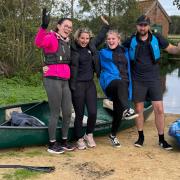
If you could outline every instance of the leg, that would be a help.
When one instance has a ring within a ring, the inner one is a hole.
[[[148,96],[151,98],[154,112],[155,114],[155,122],[158,133],[159,134],[164,134],[164,111],[162,97],[162,93],[163,95],[162,90],[161,81],[154,81],[150,86],[148,90]]]
[[[164,111],[162,97],[162,92],[161,81],[154,81],[150,86],[148,90],[148,96],[151,98],[154,112],[155,114],[155,122],[159,137],[159,145],[163,148],[167,150],[171,150],[172,148],[172,146],[167,143],[164,139],[164,123],[165,125],[164,118]]]
[[[62,115],[63,119],[62,128],[62,139],[67,139],[68,135],[69,126],[71,118],[72,108],[72,104],[71,93],[69,87],[68,81],[64,81],[63,83],[62,96],[62,101],[61,105],[62,109]]]
[[[77,140],[83,137],[82,130],[82,126],[84,113],[85,103],[85,86],[83,82],[78,82],[76,86],[76,88],[73,92],[72,90],[72,100],[75,112],[75,118],[74,125],[75,135]]]
[[[136,119],[136,126],[138,131],[143,131],[144,119],[143,111],[144,109],[144,102],[137,102],[139,103],[135,103],[135,110],[138,115],[139,115]]]
[[[61,80],[56,80],[52,79],[44,78],[44,84],[48,98],[48,101],[50,109],[50,117],[48,129],[49,133],[49,137],[50,141],[55,141],[56,139],[56,133],[57,123],[59,116],[60,109],[62,97],[62,95]]]
[[[93,132],[95,127],[97,115],[97,94],[95,85],[93,81],[91,82],[89,82],[86,88],[88,89],[86,89],[85,100],[88,114],[87,127],[86,134],[94,133]]]
[[[136,113],[140,116],[136,117],[136,125],[138,132],[139,135],[138,140],[133,144],[137,147],[142,147],[144,142],[144,135],[143,131],[144,121],[143,109],[144,111],[144,102],[138,102],[140,103],[135,103],[135,107]]]
[[[114,99],[113,100],[113,119],[112,124],[111,135],[110,133],[109,137],[111,141],[113,146],[118,148],[122,146],[121,145],[117,137],[116,136],[117,133],[121,123],[122,119],[123,111],[123,107],[122,109],[121,104],[118,98]]]
[[[138,117],[136,117],[136,125],[138,132],[139,136],[137,141],[133,144],[137,147],[142,147],[144,142],[144,135],[143,131],[144,121],[144,117],[143,113],[144,109],[144,101],[145,101],[148,90],[148,89],[144,84],[140,82],[134,81],[133,84],[133,98],[135,106],[135,110],[138,115]]]
[[[61,80],[56,80],[52,79],[44,78],[44,85],[47,93],[49,106],[50,108],[50,117],[48,129],[49,135],[49,143],[48,152],[56,154],[60,154],[64,152],[64,149],[60,146],[59,145],[56,141],[56,134],[57,122],[59,118],[59,116],[61,101],[62,95]]]
[[[112,128],[111,132],[113,136],[116,136],[116,134],[118,130],[122,117],[122,114],[126,107],[123,104],[121,98],[122,100],[123,94],[122,96],[120,92],[120,88],[119,84],[120,80],[113,80],[108,86],[106,89],[106,94],[110,97],[112,98],[113,102],[113,115]]]
[[[126,108],[124,104],[121,100],[122,100],[121,97],[122,97],[120,91],[119,87],[121,87],[117,84],[119,84],[119,80],[113,80],[106,89],[106,94],[110,97],[112,98],[113,102],[113,117],[111,133],[109,136],[109,137],[111,141],[113,146],[115,147],[119,147],[121,146],[118,139],[116,137],[117,132],[119,127],[121,123],[123,112]],[[121,96],[118,96],[119,95]]]
[[[64,150],[69,151],[71,151],[75,149],[75,147],[67,143],[68,136],[68,132],[71,119],[72,110],[72,106],[71,93],[69,87],[69,83],[68,81],[64,81],[63,83],[62,94],[62,102],[61,106],[62,112],[62,120],[63,118],[62,125],[62,137],[61,144]]]
[[[164,116],[163,101],[152,101],[152,103],[155,115],[155,122],[159,137],[159,145],[166,150],[171,150],[173,149],[171,145],[166,142],[168,141],[165,141],[164,136],[164,124],[165,124],[164,120]]]
[[[119,79],[117,86],[118,90],[117,88],[117,96],[120,103],[121,107],[123,111],[127,109],[129,109],[128,98],[128,82],[120,80]]]
[[[164,112],[163,105],[163,101],[152,101],[153,108],[155,115],[155,122],[158,133],[160,135],[164,134]]]
[[[123,113],[123,109],[121,108],[121,104],[118,99],[113,99],[113,115],[112,128],[111,132],[112,136],[116,136],[117,133],[120,125],[121,123]]]
[[[91,82],[86,82],[86,88],[85,97],[85,101],[87,109],[88,115],[87,125],[86,134],[85,133],[84,138],[86,141],[88,146],[91,147],[95,147],[96,145],[96,144],[93,138],[93,132],[95,127],[97,115],[97,94],[95,85],[93,81],[89,81]]]

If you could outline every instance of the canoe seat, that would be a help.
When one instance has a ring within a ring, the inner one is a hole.
[[[12,111],[13,112],[17,112],[22,113],[22,111],[21,107],[17,107],[13,108],[7,109],[5,111],[5,121],[9,121],[11,118]]]
[[[113,102],[108,99],[104,99],[103,102],[103,107],[109,109],[113,111]]]

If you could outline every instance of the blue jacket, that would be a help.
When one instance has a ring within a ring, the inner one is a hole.
[[[152,37],[150,43],[151,50],[152,56],[154,61],[157,62],[160,58],[160,50],[158,40],[155,35],[152,35]],[[130,60],[135,61],[136,61],[136,57],[137,53],[138,42],[136,36],[133,36],[131,40],[129,51]]]
[[[101,68],[100,79],[99,79],[101,87],[105,94],[105,90],[107,87],[111,82],[112,81],[117,79],[121,79],[121,76],[119,71],[117,67],[114,62],[113,57],[113,52],[108,48],[104,48],[106,49],[102,49],[99,54],[100,56],[100,64]],[[132,82],[131,78],[130,63],[129,57],[128,50],[125,50],[125,55],[128,62],[128,68],[129,86],[129,98],[131,101],[132,97]]]

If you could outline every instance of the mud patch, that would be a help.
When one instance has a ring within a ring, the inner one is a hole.
[[[116,170],[112,169],[105,168],[101,166],[95,162],[86,162],[82,163],[79,163],[75,165],[74,164],[72,168],[76,171],[77,174],[81,175],[83,179],[87,179],[87,177],[90,179],[94,180],[98,178],[101,179],[99,178],[104,178],[108,176],[113,175],[113,174],[115,171]]]

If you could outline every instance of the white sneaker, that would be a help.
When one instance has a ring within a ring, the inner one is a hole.
[[[90,148],[95,147],[96,147],[96,144],[93,138],[93,134],[91,133],[87,135],[85,133],[84,138],[84,139],[87,143],[88,147],[92,147]]]
[[[83,138],[80,138],[77,142],[77,147],[79,150],[83,150],[87,148],[86,144],[85,143]]]
[[[128,120],[134,119],[135,118],[139,116],[140,115],[136,114],[134,110],[130,108],[128,109],[126,109],[123,113],[123,119]]]

